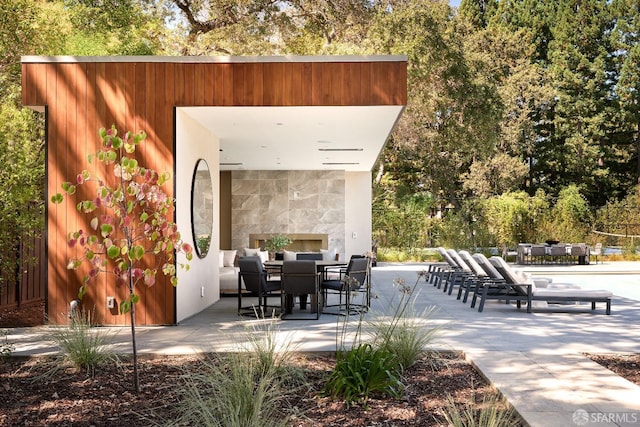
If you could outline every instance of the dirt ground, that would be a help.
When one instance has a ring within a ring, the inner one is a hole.
[[[39,302],[41,303],[32,304],[20,307],[14,307],[6,309],[0,308],[0,328],[29,327],[42,325],[45,323],[44,308],[44,302]]]
[[[190,355],[144,359],[140,361],[141,392],[137,394],[131,381],[132,369],[130,361],[126,360],[101,368],[92,376],[69,367],[52,374],[52,367],[60,367],[60,361],[52,358],[6,359],[0,363],[0,387],[3,397],[0,402],[0,426],[142,426],[163,425],[165,421],[175,418],[176,404],[179,400],[178,387],[185,373],[197,371],[202,362],[201,356]],[[373,398],[366,409],[359,404],[347,409],[342,403],[320,396],[320,390],[335,361],[331,354],[301,354],[292,361],[304,369],[308,385],[303,392],[287,398],[290,407],[296,407],[297,416],[293,418],[291,425],[297,427],[339,426],[344,427],[387,426],[443,426],[448,394],[453,396],[458,405],[472,405],[477,408],[484,397],[493,393],[493,389],[474,367],[459,355],[446,353],[439,355],[435,364],[432,358],[424,358],[406,372],[404,394],[399,398]],[[608,355],[587,355],[617,374],[640,385],[640,355]],[[0,313],[0,327],[29,326],[43,323],[42,306]]]
[[[49,359],[12,360],[4,362],[0,368],[0,385],[4,396],[0,404],[0,426],[135,426],[162,425],[164,420],[174,419],[179,397],[177,390],[185,371],[197,371],[201,360],[193,355],[142,360],[140,364],[141,391],[138,395],[133,391],[131,366],[128,362],[120,366],[110,365],[102,368],[92,377],[70,368],[50,376],[53,361]],[[422,361],[407,371],[405,392],[401,398],[372,398],[368,410],[357,404],[348,409],[343,404],[321,396],[319,392],[334,362],[333,355],[305,355],[296,359],[296,363],[305,369],[307,382],[304,392],[288,397],[289,406],[295,406],[297,415],[289,425],[297,427],[326,426],[446,426],[442,417],[447,394],[451,394],[461,405],[480,399],[492,389],[472,366],[455,355],[447,355],[435,366],[427,361]]]

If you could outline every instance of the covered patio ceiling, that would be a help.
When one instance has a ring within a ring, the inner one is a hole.
[[[395,106],[315,106],[269,107],[178,107],[184,112],[220,139],[220,170],[327,170],[370,171],[405,107]]]

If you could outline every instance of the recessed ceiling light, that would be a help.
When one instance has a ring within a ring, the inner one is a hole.
[[[233,162],[231,163],[220,163],[220,166],[239,166],[244,164],[241,162]]]
[[[359,165],[359,162],[324,162],[321,164],[326,165]]]
[[[329,140],[317,140],[316,142],[320,144],[330,144],[333,142]]]

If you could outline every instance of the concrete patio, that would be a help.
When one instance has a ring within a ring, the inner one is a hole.
[[[554,282],[573,282],[589,289],[610,289],[615,295],[610,316],[605,315],[603,306],[592,312],[589,305],[540,307],[536,304],[531,315],[510,305],[489,301],[481,313],[421,280],[415,308],[438,307],[429,321],[445,327],[433,346],[438,349],[462,351],[500,391],[531,426],[554,427],[578,425],[597,426],[617,426],[640,425],[640,388],[616,375],[587,358],[583,353],[640,353],[640,290],[638,284],[640,263],[621,262],[581,266],[521,266],[533,274],[554,278]],[[234,350],[246,343],[247,331],[261,331],[265,322],[237,319],[235,298],[224,298],[205,311],[174,326],[137,328],[138,349],[141,353],[168,354]],[[323,314],[319,320],[278,321],[277,332],[281,340],[289,342],[292,349],[307,351],[329,351],[335,349],[337,317]],[[373,293],[379,297],[373,300],[369,317],[377,316],[392,298],[399,298],[398,291],[393,285],[393,280],[401,276],[410,285],[416,282],[418,272],[427,268],[428,264],[382,264],[373,269],[372,280]],[[35,355],[56,352],[55,346],[46,341],[47,327],[12,329],[7,339],[16,345],[13,355]],[[130,328],[115,328],[117,350],[124,353],[130,352]]]

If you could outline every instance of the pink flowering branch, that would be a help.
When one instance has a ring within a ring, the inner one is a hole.
[[[135,291],[137,284],[142,281],[146,286],[153,286],[159,273],[169,278],[172,285],[177,286],[176,264],[187,270],[194,251],[191,245],[182,241],[176,224],[168,219],[173,213],[175,202],[161,187],[171,179],[170,173],[159,174],[155,171],[140,166],[134,156],[136,147],[147,138],[144,132],[137,133],[127,132],[122,138],[118,136],[116,128],[99,130],[102,146],[97,152],[89,157],[89,164],[96,160],[112,171],[113,179],[109,181],[84,170],[76,176],[76,183],[64,182],[62,188],[65,196],[74,196],[79,186],[93,185],[95,197],[77,202],[77,211],[90,216],[90,230],[79,230],[68,233],[68,245],[79,250],[80,256],[71,259],[66,268],[76,270],[86,264],[90,265],[88,272],[83,278],[79,293],[80,299],[84,296],[93,280],[101,273],[114,274],[117,284],[127,284],[129,292],[128,297],[120,303],[120,313],[131,313],[135,357],[134,306],[140,300]],[[176,253],[184,253],[187,263],[176,263]],[[59,203],[65,199],[62,193],[52,196],[52,202]],[[136,377],[136,391],[138,386]]]

